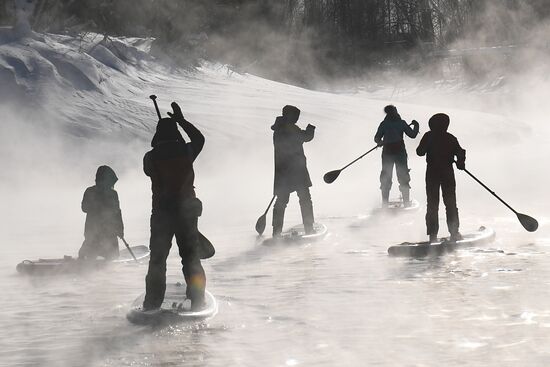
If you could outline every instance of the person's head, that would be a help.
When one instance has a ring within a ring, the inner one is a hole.
[[[113,188],[118,179],[113,169],[108,166],[104,165],[98,168],[96,173],[96,177],[95,179],[96,185],[105,188]]]
[[[178,129],[176,121],[171,118],[163,118],[159,120],[157,125],[156,132],[152,140],[151,146],[154,147],[161,143],[166,142],[185,142],[181,134]]]
[[[385,112],[387,116],[392,117],[398,117],[399,115],[397,109],[394,105],[388,105],[384,108],[384,112]]]
[[[300,114],[301,111],[296,107],[291,105],[287,105],[283,108],[282,112],[283,116],[287,122],[294,124],[298,121]]]
[[[443,113],[439,113],[434,115],[430,118],[429,123],[430,130],[431,130],[435,132],[446,132],[449,126],[450,122],[450,117],[446,114]]]

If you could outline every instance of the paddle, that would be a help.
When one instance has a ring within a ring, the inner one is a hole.
[[[255,228],[257,232],[260,236],[262,235],[265,229],[266,225],[266,216],[274,201],[276,197],[276,195],[274,195],[271,200],[265,212],[264,213],[257,221]]]
[[[484,188],[494,196],[514,213],[517,217],[522,226],[529,232],[535,232],[538,228],[538,224],[537,220],[527,215],[518,212],[507,203],[501,198],[493,191],[466,169],[462,169],[465,172]]]
[[[162,118],[161,115],[156,99],[157,99],[157,97],[156,95],[152,95],[148,98],[152,99],[157,113],[159,120]]]
[[[136,263],[140,263],[139,262],[135,256],[129,245],[123,237],[120,237],[128,250],[131,255],[136,262]]]
[[[344,170],[358,161],[379,147],[379,145],[378,145],[373,148],[356,159],[344,167],[338,170],[331,171],[325,174],[323,178],[326,183],[329,184],[333,183],[339,176],[343,170]]]
[[[343,170],[344,170],[358,161],[367,155],[381,146],[382,145],[378,145],[376,146],[359,157],[344,167],[338,170],[331,171],[325,174],[323,178],[326,183],[329,184],[333,183],[339,176]],[[409,126],[414,125],[414,121],[409,124]]]

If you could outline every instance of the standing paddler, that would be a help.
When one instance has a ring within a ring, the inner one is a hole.
[[[403,135],[405,134],[414,140],[419,132],[419,123],[413,119],[412,123],[413,127],[406,123],[400,116],[396,107],[392,105],[389,105],[384,108],[386,115],[385,119],[381,122],[375,135],[374,140],[379,146],[383,146],[382,157],[382,169],[380,177],[381,186],[382,202],[383,207],[388,207],[389,196],[392,185],[393,166],[395,165],[399,187],[401,193],[404,206],[410,206],[410,177],[408,165],[408,159]]]

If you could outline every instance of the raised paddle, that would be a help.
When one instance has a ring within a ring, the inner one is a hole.
[[[157,113],[159,120],[162,118],[161,115],[156,99],[157,99],[157,97],[156,95],[152,95],[148,98],[152,99]]]
[[[466,169],[464,167],[463,171],[465,172],[478,183],[495,197],[513,212],[517,217],[522,226],[529,232],[535,232],[538,228],[538,224],[537,220],[527,215],[518,212],[513,208],[482,182]]]
[[[265,229],[266,225],[266,216],[274,201],[276,197],[276,195],[274,195],[271,200],[265,212],[264,213],[257,221],[255,228],[257,232],[260,236],[262,235]]]
[[[373,148],[356,159],[344,167],[338,170],[331,171],[325,174],[323,178],[326,183],[329,184],[333,183],[339,176],[343,170],[344,170],[358,161],[379,147],[379,145],[378,145]]]
[[[120,237],[128,250],[131,255],[136,262],[136,263],[140,263],[139,262],[135,256],[129,245],[123,237]]]

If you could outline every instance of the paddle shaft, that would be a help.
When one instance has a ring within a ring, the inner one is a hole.
[[[162,118],[161,115],[156,99],[158,98],[154,95],[151,95],[150,98],[151,99],[153,100],[154,104],[159,120]]]
[[[517,215],[519,213],[506,202],[501,198],[492,190],[488,187],[470,172],[466,169],[464,167],[463,171],[464,171],[479,184],[495,197],[508,208]]]
[[[358,161],[373,151],[379,148],[382,145],[377,145],[371,149],[353,161],[344,167],[339,170],[342,171],[344,170]],[[409,126],[410,126],[414,123],[410,123]]]
[[[273,203],[276,198],[276,195],[274,195],[271,200],[265,212],[264,211],[264,216],[267,215],[267,214],[271,207]]]
[[[122,240],[128,250],[135,261],[138,262],[138,261],[134,254],[129,245],[123,237],[121,237]]]

